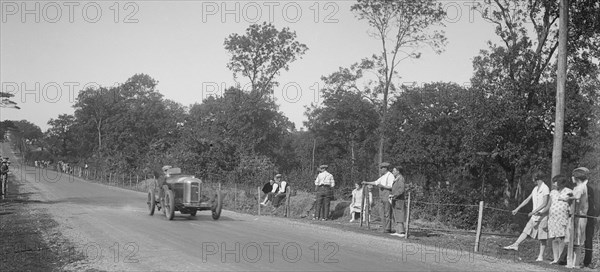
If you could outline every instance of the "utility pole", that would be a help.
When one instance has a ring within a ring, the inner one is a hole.
[[[556,112],[555,113],[554,139],[552,157],[552,177],[559,174],[561,169],[562,159],[563,136],[564,132],[564,116],[565,106],[564,101],[566,84],[567,62],[567,48],[568,26],[568,14],[569,0],[560,0],[559,27],[558,63],[557,74]]]

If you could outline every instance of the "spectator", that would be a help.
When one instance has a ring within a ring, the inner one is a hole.
[[[389,197],[391,193],[392,187],[394,180],[394,176],[389,170],[390,164],[386,162],[380,163],[380,173],[381,175],[376,181],[370,182],[363,181],[362,184],[375,185],[379,187],[379,196],[382,203],[382,207],[381,212],[383,232],[386,233],[392,233],[391,226],[391,205]]]
[[[315,210],[315,216],[312,220],[326,220],[329,218],[330,202],[333,195],[333,187],[335,186],[335,182],[332,174],[327,171],[328,165],[321,165],[319,168],[320,173],[318,175],[314,183],[315,185],[316,197]]]
[[[401,166],[397,166],[393,168],[392,173],[395,177],[392,187],[392,191],[390,197],[394,219],[396,223],[396,232],[390,235],[401,237],[406,237],[405,228],[406,213],[405,198],[404,191],[405,193],[405,180],[401,172]]]
[[[596,180],[589,181],[589,180],[585,182],[586,184],[588,196],[587,224],[586,225],[585,234],[584,253],[583,266],[589,268],[593,269],[592,265],[593,247],[593,240],[596,228],[597,219],[588,217],[596,217],[600,216],[600,181]],[[581,167],[574,170],[580,170],[584,172],[589,175],[589,171],[586,167]]]
[[[277,178],[274,178],[274,180],[270,180],[269,183],[271,183],[272,188],[270,192],[268,192],[264,200],[260,204],[260,205],[265,206],[271,201],[272,203],[273,197],[278,191],[279,189],[279,183],[277,180]]]
[[[368,208],[368,206],[372,201],[372,194],[369,190],[368,194],[369,194],[368,198],[364,204],[364,207],[363,206],[363,196],[364,192],[362,187],[359,182],[354,182],[355,188],[352,192],[352,200],[349,206],[351,217],[351,218],[350,222],[354,222],[356,217],[356,214],[363,214],[363,208],[364,208]]]
[[[552,180],[553,189],[550,193],[550,197],[549,202],[545,209],[542,213],[549,211],[548,228],[548,238],[551,239],[553,258],[552,264],[558,263],[560,255],[564,249],[564,246],[567,241],[565,239],[567,233],[569,206],[565,200],[572,191],[568,186],[570,182],[566,176],[562,175],[556,175]]]
[[[540,241],[540,247],[539,254],[536,261],[543,261],[543,255],[545,248],[545,243],[548,235],[547,231],[548,217],[548,213],[539,213],[547,206],[549,195],[549,188],[541,178],[542,178],[543,173],[538,171],[533,176],[532,181],[536,184],[531,193],[517,208],[512,211],[512,215],[516,215],[520,209],[529,203],[529,201],[533,200],[533,210],[528,215],[530,219],[516,242],[503,248],[506,250],[518,250],[519,244],[525,240],[529,236]]]
[[[573,241],[574,251],[573,262],[574,266],[567,266],[570,268],[578,267],[582,259],[582,247],[585,243],[586,235],[585,236],[587,220],[588,205],[587,178],[589,170],[580,168],[578,168],[572,171],[572,180],[576,185],[571,196],[566,199],[575,200],[575,216],[576,218],[573,233]]]
[[[277,193],[274,195],[272,203],[275,208],[279,207],[283,201],[286,197],[286,192],[288,188],[287,182],[282,180],[282,175],[278,173],[275,177],[277,183],[279,184]]]

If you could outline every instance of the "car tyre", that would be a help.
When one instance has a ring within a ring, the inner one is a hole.
[[[174,216],[175,209],[174,194],[172,190],[168,190],[165,195],[164,202],[164,207],[165,215],[168,220],[172,220]]]
[[[216,201],[213,205],[212,210],[211,208],[212,213],[212,217],[214,220],[218,220],[220,218],[222,207],[222,197],[221,192],[219,189],[216,194]]]
[[[195,211],[190,212],[191,217],[192,216],[196,216],[197,212],[197,210],[193,210]]]
[[[153,215],[155,211],[156,204],[155,197],[155,193],[151,188],[148,193],[148,198],[147,203],[149,211],[149,215]]]

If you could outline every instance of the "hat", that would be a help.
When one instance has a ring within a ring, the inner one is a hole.
[[[386,162],[382,162],[381,164],[380,162],[380,168],[385,168],[383,167],[388,168],[390,167],[390,164]]]
[[[584,167],[579,167],[575,169],[571,172],[573,173],[577,171],[581,171],[587,173],[591,172],[590,171],[588,168]]]
[[[588,169],[584,167],[581,167],[577,168],[572,171],[572,176],[582,181],[584,181],[588,179],[589,169]]]
[[[281,174],[277,174],[276,173],[275,178],[280,178],[283,176]]]
[[[327,169],[328,167],[328,165],[324,164],[320,166],[319,169]]]
[[[168,165],[166,165],[162,167],[162,170],[163,172],[168,170],[172,168],[172,166]]]

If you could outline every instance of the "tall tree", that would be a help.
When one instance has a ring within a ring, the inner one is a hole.
[[[350,8],[360,20],[366,20],[373,29],[370,35],[381,41],[382,51],[380,55],[375,55],[369,60],[363,60],[363,66],[376,70],[378,79],[377,85],[371,88],[376,95],[380,97],[379,110],[381,118],[379,132],[378,162],[382,162],[385,138],[384,129],[387,117],[388,103],[390,92],[393,88],[393,79],[397,73],[396,69],[402,60],[410,58],[419,58],[421,54],[420,50],[424,45],[428,45],[439,53],[445,44],[446,39],[442,30],[431,30],[437,26],[444,26],[443,21],[445,13],[441,3],[433,0],[403,1],[393,0],[360,0]]]
[[[48,122],[49,128],[46,133],[46,137],[48,138],[47,142],[50,143],[49,151],[55,155],[65,158],[74,155],[73,152],[76,141],[75,135],[73,132],[73,127],[75,123],[75,116],[66,114],[61,114],[55,119],[50,119]]]
[[[236,33],[231,34],[224,42],[225,48],[232,55],[227,67],[234,72],[234,78],[240,73],[249,79],[251,84],[251,91],[262,95],[271,92],[273,87],[278,84],[275,78],[281,71],[289,69],[289,64],[305,53],[308,48],[306,45],[296,41],[296,33],[288,28],[284,28],[280,31],[275,28],[272,24],[266,22],[262,24],[254,24],[247,27],[245,35],[240,35]]]

